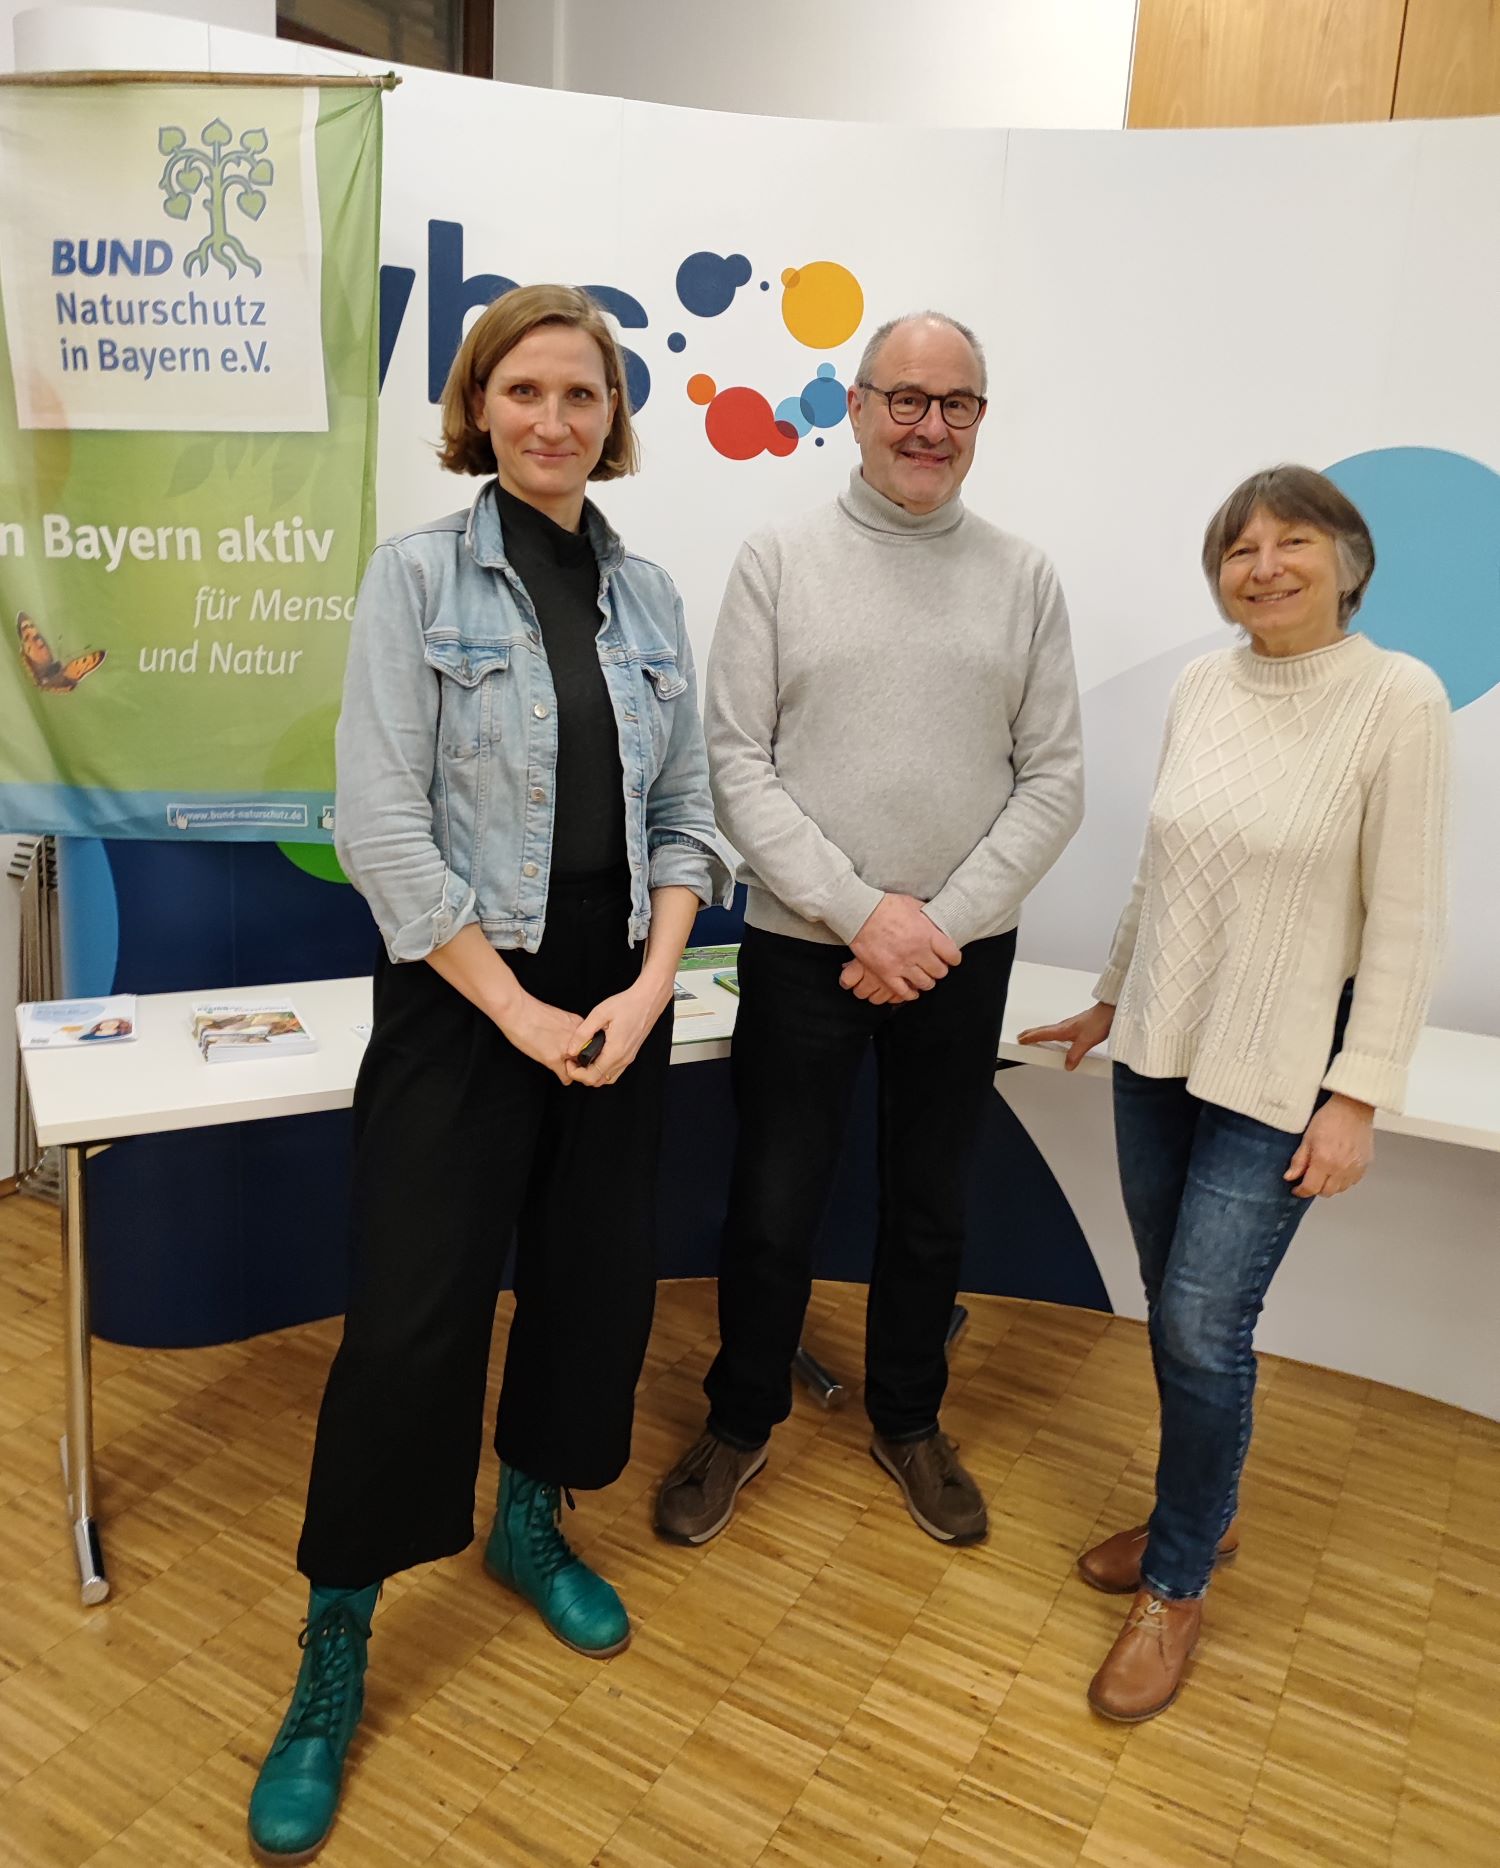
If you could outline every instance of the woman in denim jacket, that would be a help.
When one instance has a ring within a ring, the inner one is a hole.
[[[592,1657],[620,1652],[631,1628],[617,1593],[573,1554],[559,1527],[562,1497],[613,1483],[629,1457],[633,1401],[654,1308],[652,1205],[675,970],[699,905],[727,899],[730,879],[718,853],[691,654],[676,589],[662,569],[629,554],[585,495],[587,483],[633,472],[637,462],[620,351],[596,304],[570,287],[537,286],[510,291],[483,313],[460,347],[443,394],[444,467],[490,475],[470,509],[393,539],[374,552],[358,597],[338,732],[337,850],[385,938],[375,978],[374,1029],[355,1093],[354,1270],[344,1336],[323,1396],[298,1565],[312,1586],[298,1687],[251,1799],[251,1838],[263,1860],[307,1859],[332,1827],[346,1751],[360,1714],[371,1613],[383,1578],[469,1545],[492,1324],[507,1247],[516,1236],[515,1303],[494,1436],[503,1471],[485,1568],[533,1604],[556,1637]]]

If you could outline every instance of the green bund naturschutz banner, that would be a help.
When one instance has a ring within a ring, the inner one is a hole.
[[[353,594],[371,542],[377,406],[380,90],[187,83],[0,89],[0,623],[11,646],[0,655],[0,830],[88,835],[330,841],[334,776],[332,742]]]

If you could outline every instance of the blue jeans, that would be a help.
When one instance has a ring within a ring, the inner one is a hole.
[[[1217,1543],[1237,1510],[1239,1480],[1250,1439],[1256,1365],[1251,1339],[1267,1289],[1311,1200],[1296,1197],[1283,1178],[1300,1137],[1190,1095],[1184,1078],[1151,1079],[1117,1062],[1113,1068],[1114,1118],[1120,1181],[1147,1297],[1150,1345],[1162,1414],[1155,1503],[1142,1565],[1143,1584],[1168,1600],[1200,1597],[1208,1587]]]

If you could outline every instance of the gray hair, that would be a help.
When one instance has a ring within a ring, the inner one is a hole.
[[[879,352],[886,341],[898,328],[913,322],[930,322],[948,327],[965,340],[973,351],[979,366],[980,376],[978,391],[983,396],[987,390],[987,366],[982,345],[972,329],[957,319],[945,313],[930,309],[903,314],[881,324],[869,338],[860,359],[855,378],[857,385],[868,382]]]
[[[1244,530],[1259,507],[1283,523],[1307,525],[1331,537],[1335,547],[1339,586],[1339,624],[1344,628],[1358,610],[1375,568],[1375,547],[1366,522],[1354,503],[1325,475],[1303,466],[1284,464],[1252,474],[1237,487],[1210,520],[1203,539],[1202,566],[1216,603],[1224,614],[1218,580],[1225,555]]]

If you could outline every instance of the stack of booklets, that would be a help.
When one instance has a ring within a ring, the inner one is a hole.
[[[68,1001],[28,1002],[17,1007],[19,1041],[22,1050],[59,1049],[71,1047],[92,1048],[99,1043],[132,1040],[136,1037],[136,995],[124,994]]]
[[[209,1002],[193,1007],[193,1035],[205,1062],[212,1063],[260,1057],[296,1055],[317,1049],[316,1041],[290,1002]]]
[[[713,1009],[706,1001],[686,988],[680,980],[674,982],[674,1017],[680,1018],[709,1014]]]
[[[685,951],[680,964],[683,970],[712,970],[712,977],[715,984],[737,997],[739,990],[737,972],[738,944],[728,944],[716,946],[690,947]],[[677,991],[679,1016],[684,1014],[681,999],[684,990],[679,983]],[[713,1009],[699,1001],[704,1011]]]

